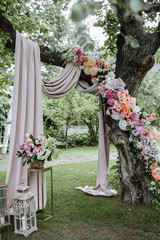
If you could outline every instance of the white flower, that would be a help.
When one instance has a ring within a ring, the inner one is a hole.
[[[108,77],[110,77],[112,79],[116,78],[115,77],[115,76],[114,72],[110,72],[108,73]]]
[[[36,139],[35,142],[38,146],[39,143],[39,140]]]
[[[29,132],[28,134],[27,132],[25,135],[26,138],[29,138],[30,136]]]
[[[127,122],[125,120],[121,119],[120,118],[119,125],[120,129],[124,131],[128,130],[126,129],[127,125]]]
[[[136,142],[136,145],[138,149],[142,149],[143,146],[141,142]]]
[[[111,83],[112,81],[112,79],[108,77],[106,80],[105,88],[108,89],[112,89]]]
[[[150,145],[152,149],[156,149],[158,145],[156,140],[152,140],[150,143]]]
[[[160,194],[160,187],[158,190],[158,194]]]
[[[155,185],[155,182],[153,181],[152,180],[151,185]]]
[[[132,134],[129,138],[129,142],[133,142],[133,137]]]
[[[51,151],[49,150],[46,151],[46,156],[48,157],[51,153]]]
[[[111,117],[113,117],[111,118],[117,121],[121,119],[119,114],[117,113],[112,113]]]
[[[135,106],[133,110],[134,112],[139,113],[141,109],[140,110],[139,106]]]
[[[150,159],[149,158],[149,156],[145,155],[144,158],[146,160]]]
[[[32,139],[31,138],[27,138],[27,142],[32,142]]]
[[[42,137],[41,135],[37,137],[37,140],[42,141],[43,139],[43,135]]]

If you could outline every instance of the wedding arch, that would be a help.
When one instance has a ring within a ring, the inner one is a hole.
[[[16,34],[15,63],[14,89],[13,90],[12,117],[9,153],[9,160],[6,179],[6,184],[8,184],[9,202],[10,208],[12,205],[12,197],[15,193],[17,188],[23,179],[27,179],[27,166],[22,166],[22,161],[16,156],[17,149],[17,145],[24,142],[25,133],[29,133],[37,136],[43,133],[43,122],[42,99],[42,91],[46,96],[57,99],[64,96],[71,92],[74,88],[78,91],[92,94],[99,97],[101,103],[101,97],[98,88],[98,83],[96,83],[91,86],[86,82],[80,79],[81,69],[73,63],[68,63],[61,75],[57,78],[50,82],[41,81],[41,75],[40,52],[38,44],[26,38],[17,32]],[[89,187],[87,186],[83,188],[79,187],[78,189],[90,194],[108,196],[116,195],[116,191],[109,188],[108,183],[107,176],[109,160],[109,141],[105,134],[107,127],[103,119],[103,108],[99,113],[99,136],[98,159],[97,184],[96,187]],[[37,195],[37,183],[35,174],[33,173],[30,179],[31,190]],[[44,180],[44,186],[45,184],[45,178]],[[46,195],[45,197],[45,203],[46,201]]]

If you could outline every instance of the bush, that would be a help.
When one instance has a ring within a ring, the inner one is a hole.
[[[96,146],[97,144],[98,143],[94,143],[90,137],[88,133],[75,133],[73,134],[68,136],[68,148],[76,147],[87,146]],[[64,148],[66,147],[66,143],[64,138],[60,138],[62,139],[57,139],[60,141],[58,145],[58,148]]]

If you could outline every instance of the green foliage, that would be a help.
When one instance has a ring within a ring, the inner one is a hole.
[[[120,26],[119,21],[116,15],[114,15],[113,10],[108,8],[108,4],[105,4],[102,9],[103,10],[98,11],[97,16],[97,23],[94,25],[97,26],[102,27],[104,31],[102,32],[106,35],[106,39],[104,43],[104,46],[101,47],[100,51],[103,51],[102,57],[105,58],[109,55],[111,56],[115,56],[117,52],[116,42],[117,40],[117,32],[119,32],[119,30]]]
[[[83,2],[85,3],[78,1],[80,2],[75,3],[73,7],[72,6],[71,18],[73,21],[78,22],[84,19],[89,15],[95,15],[97,10],[101,9],[102,7],[102,2],[88,1]]]
[[[132,48],[138,48],[139,46],[138,40],[134,38],[130,35],[129,36],[125,36],[125,41],[126,45],[130,44]]]
[[[109,172],[107,176],[109,183],[109,184],[112,189],[116,189],[118,194],[121,194],[122,191],[121,186],[121,181],[120,166],[119,158],[118,157],[114,165],[110,167],[110,168]]]
[[[137,100],[137,105],[138,105],[145,110],[144,111],[149,115],[152,113],[154,114],[156,111],[158,114],[158,118],[160,115],[160,86],[159,81],[160,75],[160,71],[158,71],[155,75],[151,70],[145,77],[138,91]]]
[[[83,94],[76,91],[72,91],[69,95],[59,99],[50,99],[43,97],[44,130],[45,135],[56,136],[57,139],[64,144],[67,140],[69,146],[81,146],[85,144],[89,145],[97,144],[98,128],[98,102],[95,97],[88,94]],[[80,134],[68,137],[68,129],[73,125],[77,125],[82,126],[87,125],[89,131],[90,137],[84,135],[84,137]]]

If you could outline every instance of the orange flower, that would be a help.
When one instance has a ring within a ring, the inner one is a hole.
[[[105,69],[109,69],[110,68],[110,64],[105,64],[104,67]]]
[[[101,60],[101,65],[104,65],[105,63],[105,61],[103,60]]]
[[[148,120],[150,118],[152,118],[156,117],[157,112],[155,115],[151,115],[147,116]]]
[[[159,167],[157,163],[158,162],[152,164],[152,166],[153,166],[151,170],[152,176],[154,177],[155,181],[158,181],[160,178],[160,171],[158,169]]]

